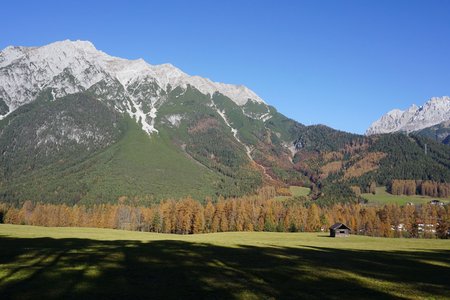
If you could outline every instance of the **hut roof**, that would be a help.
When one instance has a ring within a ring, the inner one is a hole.
[[[349,227],[342,223],[336,223],[329,228],[329,229],[334,230],[341,229],[345,229],[352,230]]]

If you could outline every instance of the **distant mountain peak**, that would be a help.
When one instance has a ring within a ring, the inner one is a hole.
[[[420,130],[450,120],[450,97],[446,96],[441,97],[433,97],[422,106],[418,106],[414,104],[405,111],[398,109],[392,110],[373,123],[366,131],[366,135],[397,132],[401,131],[406,132],[411,132]]]

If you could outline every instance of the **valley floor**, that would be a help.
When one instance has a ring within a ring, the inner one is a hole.
[[[87,228],[51,228],[0,224],[0,293],[2,299],[73,298],[82,299],[173,298],[254,299],[268,298],[279,299],[299,298],[316,299],[367,299],[371,298],[412,299],[428,298],[439,299],[450,298],[450,288],[447,281],[450,276],[450,240],[395,239],[354,236],[347,238],[330,238],[324,233],[282,233],[238,232],[191,235],[174,235]]]

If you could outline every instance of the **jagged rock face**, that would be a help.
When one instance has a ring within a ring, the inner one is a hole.
[[[54,99],[91,89],[98,96],[102,95],[103,100],[120,112],[126,112],[142,124],[142,128],[148,133],[157,132],[154,123],[158,109],[157,103],[171,90],[180,87],[184,89],[188,86],[193,86],[205,95],[212,95],[218,92],[228,97],[240,106],[244,106],[249,100],[266,106],[263,100],[246,87],[214,82],[198,76],[190,76],[170,64],[156,65],[150,65],[141,59],[135,60],[128,60],[110,56],[103,52],[96,49],[90,42],[82,41],[62,41],[39,47],[8,47],[0,52],[0,119],[27,103],[33,102],[44,89],[51,89]],[[269,115],[263,115],[266,120]]]
[[[411,132],[416,131],[433,126],[440,123],[450,120],[450,97],[446,96],[442,97],[436,97],[432,98],[423,105],[419,107],[413,104],[408,110],[404,111],[397,109],[392,110],[371,125],[366,132],[367,135],[389,133],[402,131],[403,132]]]

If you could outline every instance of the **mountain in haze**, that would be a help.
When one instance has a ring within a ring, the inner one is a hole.
[[[383,185],[393,178],[450,180],[449,147],[428,142],[429,155],[424,154],[424,141],[420,138],[415,139],[367,137],[340,131],[322,125],[306,126],[284,116],[246,87],[215,82],[198,76],[190,76],[170,64],[151,65],[142,60],[128,60],[110,56],[84,41],[62,41],[39,47],[8,47],[0,52],[0,200],[17,203],[29,200],[57,203],[105,203],[119,201],[146,204],[165,199],[192,196],[199,200],[208,197],[234,197],[253,193],[265,185],[302,185],[311,187],[314,199],[355,199],[349,185],[358,185],[363,189],[373,181]]]
[[[450,120],[450,97],[445,96],[443,97],[434,97],[427,101],[424,105],[419,107],[415,105],[413,105],[408,109],[404,111],[397,109],[392,110],[373,123],[367,130],[365,134],[370,135],[397,132],[404,132],[408,133],[418,131]]]

